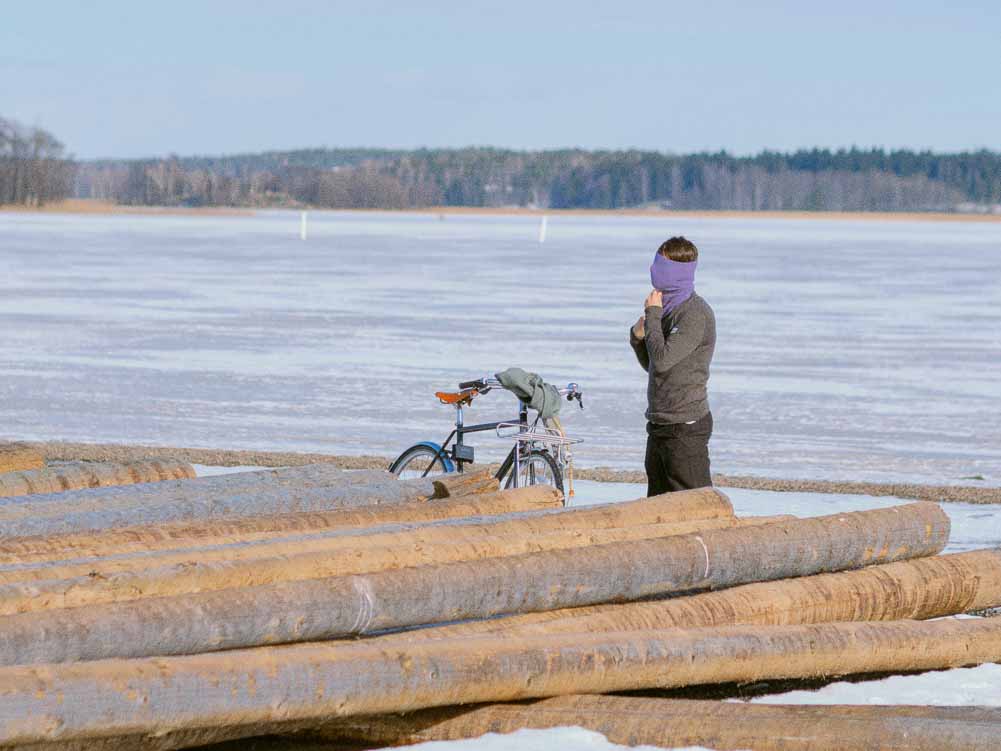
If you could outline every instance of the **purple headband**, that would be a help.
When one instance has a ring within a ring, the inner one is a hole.
[[[650,268],[651,282],[653,287],[663,293],[663,308],[668,314],[689,298],[694,292],[694,281],[697,261],[689,262],[676,262],[657,252]]]

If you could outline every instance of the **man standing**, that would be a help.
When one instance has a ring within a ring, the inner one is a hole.
[[[707,397],[707,385],[716,337],[715,316],[709,304],[695,293],[694,282],[698,253],[696,246],[684,237],[671,237],[659,247],[650,270],[653,290],[645,299],[645,312],[630,330],[630,342],[640,364],[648,373],[647,444],[645,461],[649,496],[671,491],[710,486],[711,480],[708,444],[714,424]]]

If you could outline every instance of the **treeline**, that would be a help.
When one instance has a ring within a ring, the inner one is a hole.
[[[684,209],[912,211],[986,210],[1001,203],[1001,154],[985,151],[956,154],[878,150],[813,150],[788,153],[764,152],[752,157],[738,157],[722,152],[679,156],[645,151],[592,152],[580,150],[525,152],[483,148],[451,150],[384,151],[369,149],[321,149],[214,158],[168,158],[163,160],[99,162],[83,164],[76,179],[76,195],[138,205],[239,206],[309,206],[339,208],[401,208],[444,205],[490,207],[615,208],[653,206]]]
[[[1001,211],[1001,153],[984,150],[953,155],[901,150],[803,150],[788,154],[768,151],[742,158],[724,152],[677,155],[646,151],[587,151],[576,149],[529,152],[487,148],[399,150],[363,149],[315,149],[215,157],[195,157],[74,163],[53,134],[0,118],[0,204],[40,205],[74,195],[132,205],[369,208],[389,209],[432,206],[583,208],[663,207],[676,209],[914,211]]]
[[[12,120],[0,118],[0,205],[40,206],[46,203],[67,198],[73,192],[75,165],[65,155],[63,144],[48,132],[39,128],[27,128]]]

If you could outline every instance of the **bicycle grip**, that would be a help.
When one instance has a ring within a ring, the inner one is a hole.
[[[460,382],[457,387],[461,390],[475,388],[481,388],[485,385],[483,379],[477,379],[472,381]]]

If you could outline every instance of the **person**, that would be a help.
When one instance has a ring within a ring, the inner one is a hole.
[[[645,461],[649,496],[712,485],[708,443],[714,426],[707,395],[707,386],[716,339],[715,315],[709,304],[695,292],[695,276],[698,260],[698,248],[684,236],[670,238],[659,247],[650,270],[653,289],[644,300],[644,313],[630,329],[630,342],[640,364],[648,373],[647,443]]]

